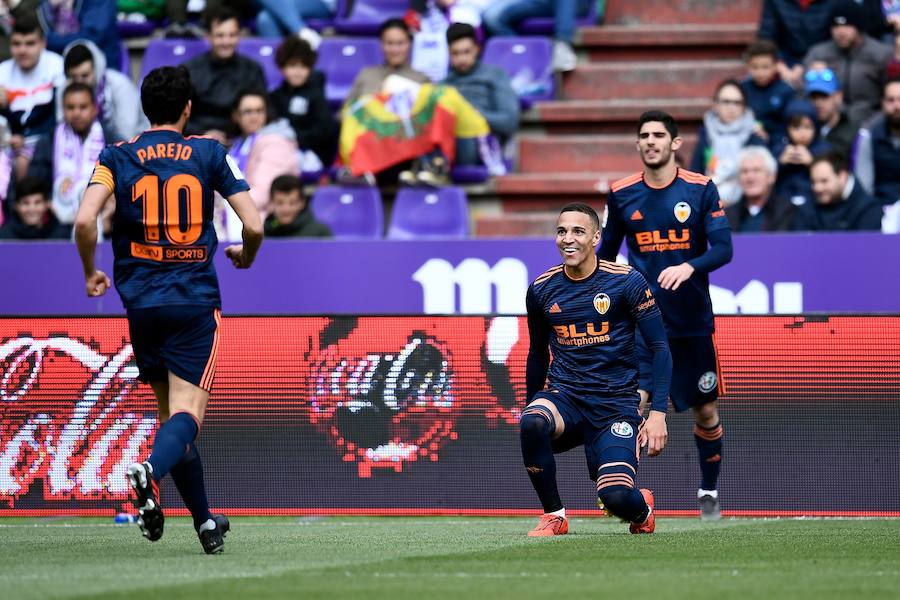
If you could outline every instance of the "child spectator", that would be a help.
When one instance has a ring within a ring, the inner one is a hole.
[[[785,110],[786,134],[776,147],[779,165],[776,186],[776,195],[790,199],[796,206],[812,199],[812,189],[810,181],[809,168],[813,161],[813,157],[832,149],[828,143],[820,139],[815,107],[810,102],[803,100],[795,100]]]
[[[284,82],[270,94],[274,114],[279,118],[287,119],[293,129],[301,155],[301,171],[306,172],[318,171],[333,162],[336,153],[338,126],[325,97],[325,75],[314,69],[318,55],[307,41],[294,37],[287,37],[276,51],[275,59],[284,77]]]
[[[315,237],[319,238],[332,237],[332,232],[328,226],[316,220],[307,202],[302,193],[302,185],[300,179],[293,175],[282,175],[274,179],[271,186],[269,204],[271,213],[264,223],[265,235],[271,237]]]
[[[87,186],[100,153],[106,145],[104,132],[97,116],[97,109],[92,88],[84,83],[70,83],[63,93],[63,121],[57,125],[54,132],[44,135],[37,144],[28,172],[28,176],[52,183],[52,209],[59,221],[68,227],[73,224],[84,190]],[[111,227],[111,213],[104,213],[101,232],[108,233]]]
[[[0,228],[0,239],[9,240],[30,240],[67,239],[70,235],[70,228],[61,225],[50,209],[47,186],[44,180],[31,177],[26,177],[20,181],[16,187],[16,198],[10,218]]]
[[[744,58],[749,74],[741,83],[748,105],[762,126],[763,132],[757,132],[771,144],[779,141],[784,132],[784,110],[795,94],[794,89],[780,78],[778,71],[778,49],[770,40],[758,40],[750,45],[744,53]]]

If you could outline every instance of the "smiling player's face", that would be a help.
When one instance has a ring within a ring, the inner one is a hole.
[[[650,121],[642,125],[638,135],[637,146],[642,161],[645,166],[653,169],[661,167],[674,160],[674,153],[681,145],[681,137],[673,139],[663,123],[655,121]]]
[[[570,270],[579,271],[593,256],[600,239],[600,232],[593,224],[590,217],[585,213],[573,211],[568,211],[560,214],[558,218],[556,243],[565,264]]]

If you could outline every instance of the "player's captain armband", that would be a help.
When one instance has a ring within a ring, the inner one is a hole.
[[[226,155],[226,161],[228,165],[231,170],[233,176],[238,180],[244,180],[245,178],[239,166],[230,155]]]
[[[98,162],[95,165],[94,171],[88,184],[100,184],[107,188],[110,193],[114,192],[115,189],[113,176],[111,170]]]

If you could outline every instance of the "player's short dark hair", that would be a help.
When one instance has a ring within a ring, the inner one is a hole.
[[[810,165],[810,169],[817,164],[822,163],[827,163],[831,165],[835,173],[837,174],[841,172],[850,172],[850,169],[848,159],[838,152],[832,151],[827,151],[816,155],[815,155]]]
[[[478,40],[476,31],[472,25],[465,23],[454,23],[447,29],[446,38],[448,46],[459,40],[469,38],[477,45],[478,44]]]
[[[270,198],[276,193],[290,193],[296,190],[300,193],[300,197],[303,198],[301,179],[295,175],[289,174],[285,174],[277,177],[273,180],[270,189]]]
[[[579,212],[588,215],[593,226],[598,230],[600,229],[600,220],[596,211],[590,206],[584,203],[569,203],[562,208],[559,214],[567,212]]]
[[[90,98],[92,103],[96,105],[96,101],[93,90],[90,85],[80,82],[72,82],[67,85],[64,90],[62,95],[63,101],[69,94],[85,92]]]
[[[746,49],[743,55],[743,59],[746,63],[753,58],[761,56],[766,56],[770,57],[777,63],[779,54],[777,47],[771,40],[759,39],[751,43]]]
[[[12,29],[12,34],[27,35],[34,33],[38,33],[41,38],[45,37],[43,29],[36,15],[27,14],[15,19]]]
[[[29,195],[40,194],[48,201],[50,197],[50,189],[49,182],[42,178],[31,176],[27,176],[16,183],[15,190],[15,201],[17,202]]]
[[[235,112],[238,110],[241,103],[244,98],[253,96],[262,98],[267,109],[269,105],[268,95],[266,91],[258,88],[247,88],[240,91],[236,97],[232,107],[232,111]]]
[[[391,18],[382,23],[378,30],[378,37],[381,38],[385,32],[391,29],[399,29],[405,32],[410,41],[413,39],[413,34],[408,25],[402,18]]]
[[[238,13],[233,9],[227,6],[221,5],[223,6],[216,6],[205,11],[203,20],[204,26],[208,32],[211,32],[213,26],[234,19],[240,28],[240,21]]]
[[[182,65],[175,67],[167,66],[154,69],[146,76],[141,86],[141,102],[143,111],[153,125],[173,124],[178,121],[192,95],[192,88],[189,71]]]
[[[645,111],[639,118],[637,128],[637,132],[639,136],[643,125],[649,122],[661,122],[665,128],[673,139],[678,137],[678,126],[674,119],[669,113],[658,110]]]
[[[307,41],[295,36],[287,36],[275,51],[275,62],[279,68],[283,68],[293,61],[298,61],[311,70],[315,65],[318,57],[316,50],[313,49]]]
[[[84,63],[90,61],[93,65],[94,59],[93,54],[89,48],[84,44],[76,44],[69,49],[64,58],[64,73]]]

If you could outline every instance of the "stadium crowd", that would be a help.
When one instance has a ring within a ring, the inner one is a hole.
[[[348,8],[335,0],[206,1],[202,31],[191,11],[205,3],[183,0],[0,0],[0,117],[0,239],[68,238],[83,190],[104,145],[131,140],[148,126],[120,36],[129,25],[148,24],[151,35],[201,44],[184,62],[195,88],[187,134],[211,136],[223,143],[251,185],[253,198],[270,236],[329,236],[332,230],[314,217],[303,185],[330,181],[353,185],[395,184],[436,189],[454,182],[481,181],[509,170],[521,110],[528,107],[545,74],[519,71],[486,60],[485,48],[498,36],[517,35],[527,19],[552,18],[548,71],[565,72],[577,68],[573,40],[577,23],[603,18],[588,0],[411,0],[403,18],[387,18],[365,33],[378,41],[383,61],[360,68],[346,89],[333,94],[332,75],[319,68],[322,23]],[[702,120],[692,157],[681,157],[689,169],[711,176],[717,184],[734,232],[861,230],[900,232],[900,2],[889,0],[765,0],[757,40],[745,50],[746,78],[721,81]],[[283,38],[273,52],[275,72],[239,51],[250,29],[262,38]],[[217,221],[220,235],[232,240],[239,229],[224,203]],[[109,234],[114,206],[102,213],[100,231]],[[377,8],[378,0],[357,0]]]

